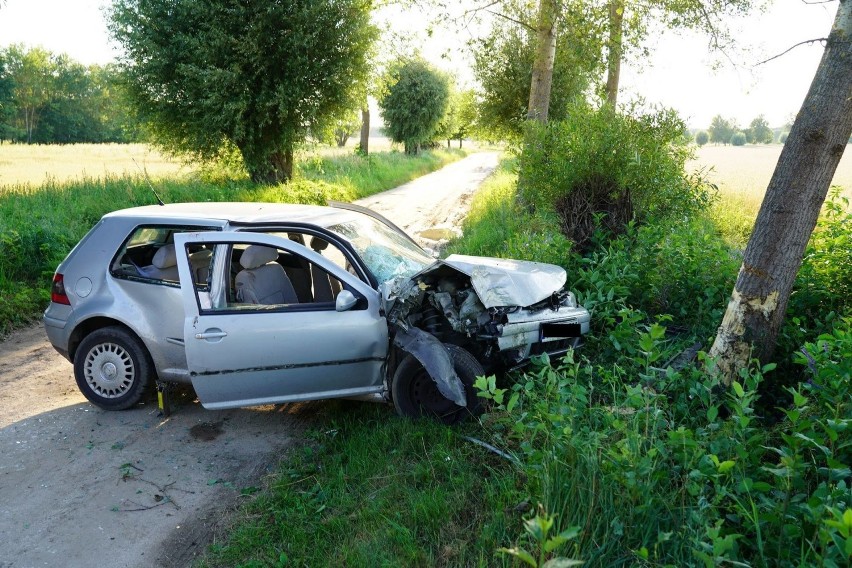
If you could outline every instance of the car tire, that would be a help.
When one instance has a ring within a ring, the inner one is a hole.
[[[445,344],[453,363],[454,369],[464,387],[468,406],[462,407],[447,399],[439,391],[437,385],[422,365],[413,355],[409,354],[402,359],[393,376],[391,394],[397,413],[403,416],[414,418],[426,416],[434,418],[448,425],[460,423],[468,417],[481,414],[483,409],[482,399],[477,396],[473,386],[477,376],[484,375],[483,367],[468,351],[455,345]]]
[[[94,331],[84,338],[76,351],[74,359],[74,374],[79,389],[90,402],[105,410],[123,410],[134,406],[140,399],[151,381],[152,370],[153,366],[144,345],[133,335],[121,327],[106,327]]]

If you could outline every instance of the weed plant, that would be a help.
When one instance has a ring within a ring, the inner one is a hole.
[[[0,191],[0,335],[33,319],[46,307],[52,274],[62,259],[103,214],[114,210],[155,203],[149,181],[140,176],[108,176],[61,183],[52,179],[37,188],[24,183],[5,186]],[[438,151],[424,153],[416,158],[405,157],[398,153],[374,154],[366,158],[347,156],[311,160],[300,168],[296,179],[289,184],[269,186],[251,184],[244,176],[235,178],[207,173],[202,177],[169,178],[153,181],[155,191],[166,203],[200,201],[254,201],[325,204],[329,199],[347,201],[391,188],[438,168],[464,155],[461,151]]]

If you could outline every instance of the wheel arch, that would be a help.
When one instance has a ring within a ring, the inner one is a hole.
[[[120,327],[138,341],[143,347],[145,351],[145,355],[151,360],[151,354],[144,340],[131,328],[125,323],[119,320],[113,318],[102,316],[94,316],[79,323],[71,334],[69,341],[69,359],[73,362],[76,356],[77,349],[84,338],[93,332],[108,327]]]

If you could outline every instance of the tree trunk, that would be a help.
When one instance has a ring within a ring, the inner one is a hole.
[[[275,184],[286,183],[292,180],[294,160],[294,155],[292,147],[277,150],[269,154],[267,160],[252,167],[250,160],[246,160],[251,180],[256,183],[263,184]]]
[[[609,34],[607,63],[608,69],[606,89],[607,103],[615,108],[617,103],[617,99],[620,77],[620,73],[623,45],[623,21],[625,5],[624,0],[610,0],[609,11]]]
[[[370,120],[370,112],[368,107],[366,104],[361,111],[362,121],[360,136],[359,152],[363,155],[368,155],[369,151],[369,142]]]
[[[718,366],[727,385],[737,376],[738,370],[746,366],[751,355],[765,361],[772,357],[779,330],[783,321],[792,287],[808,241],[817,221],[831,181],[852,132],[852,0],[841,0],[824,53],[808,93],[791,129],[768,187],[757,218],[730,301],[710,353],[718,359]]]
[[[532,71],[532,77],[528,107],[527,119],[543,123],[547,122],[549,107],[556,48],[557,0],[539,0],[539,10],[537,28],[536,53]]]

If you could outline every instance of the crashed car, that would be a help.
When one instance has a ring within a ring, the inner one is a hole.
[[[533,354],[559,354],[577,346],[589,327],[589,314],[564,287],[567,278],[563,268],[539,263],[456,255],[437,261],[399,228],[369,209],[335,202],[329,207],[260,203],[190,203],[137,207],[106,214],[67,256],[53,276],[51,302],[42,319],[50,342],[73,365],[76,382],[84,395],[100,408],[118,410],[134,406],[151,384],[190,383],[204,408],[218,409],[338,397],[373,398],[392,401],[399,413],[410,416],[433,415],[450,424],[481,408],[473,387],[474,377],[523,365]]]

